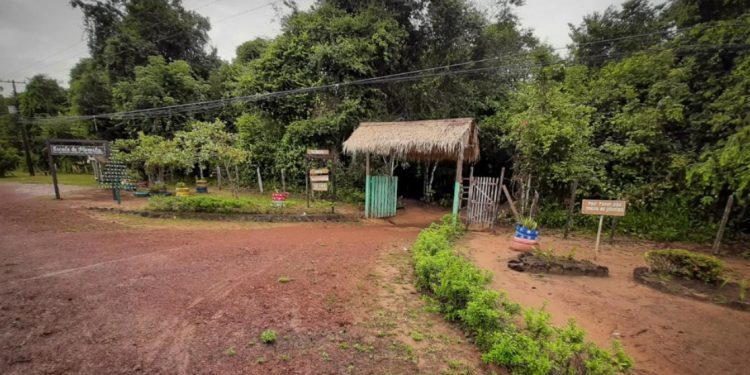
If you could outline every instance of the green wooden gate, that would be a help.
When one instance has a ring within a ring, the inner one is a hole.
[[[365,216],[379,218],[395,216],[397,207],[397,195],[398,177],[394,176],[369,176],[366,188]]]

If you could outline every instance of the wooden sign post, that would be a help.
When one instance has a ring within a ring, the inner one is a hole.
[[[109,153],[109,146],[107,141],[101,140],[62,139],[49,139],[46,144],[48,153],[48,160],[50,172],[53,182],[55,199],[61,199],[58,183],[56,166],[54,162],[54,156],[97,156],[108,157]]]
[[[309,191],[306,187],[307,193],[307,206],[310,207],[310,195],[314,194],[315,191],[329,191],[329,183],[332,194],[333,203],[331,209],[333,214],[336,200],[335,187],[333,177],[333,167],[335,163],[334,155],[328,149],[307,149],[306,154],[306,158],[308,161],[308,165],[310,160],[316,160],[331,161],[331,170],[325,167],[321,168],[314,168],[309,170],[306,177],[306,186],[309,186]]]
[[[624,216],[626,211],[627,201],[621,200],[596,200],[584,199],[582,203],[581,213],[587,215],[598,215],[600,216],[596,240],[594,260],[597,258],[604,216]]]

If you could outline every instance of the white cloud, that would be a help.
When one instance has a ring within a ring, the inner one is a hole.
[[[23,79],[39,73],[46,73],[67,87],[69,70],[80,58],[88,55],[82,32],[82,16],[79,9],[73,9],[67,0],[5,0],[0,15],[0,79]],[[280,32],[279,17],[273,6],[265,6],[270,0],[184,0],[184,6],[188,9],[194,9],[211,20],[212,28],[210,32],[211,45],[216,47],[220,57],[230,61],[234,56],[236,46],[245,41],[258,37],[272,38]],[[567,23],[579,23],[584,15],[596,11],[603,11],[607,6],[620,3],[613,0],[527,0],[524,6],[516,9],[523,26],[532,28],[540,39],[554,46],[564,46],[570,42]],[[308,9],[316,0],[297,0],[301,9]],[[8,95],[10,87],[5,87],[3,94]],[[491,0],[476,0],[483,3]]]

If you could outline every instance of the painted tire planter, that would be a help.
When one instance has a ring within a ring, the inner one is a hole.
[[[518,238],[532,240],[536,240],[538,239],[539,231],[537,230],[531,230],[527,228],[520,224],[516,225],[515,237]]]
[[[522,239],[523,238],[514,237],[510,245],[510,249],[523,252],[528,251],[532,251],[538,247],[538,241],[534,240]]]
[[[539,231],[529,229],[520,224],[516,225],[515,235],[510,245],[510,249],[518,251],[531,251],[538,247],[538,241]]]
[[[185,187],[183,188],[176,188],[176,193],[174,194],[178,197],[185,197],[190,195],[190,188]]]
[[[137,191],[133,193],[134,196],[140,198],[145,198],[150,196],[150,193],[148,192],[141,192]]]
[[[197,180],[196,183],[196,192],[199,193],[208,193],[208,184],[207,180]]]

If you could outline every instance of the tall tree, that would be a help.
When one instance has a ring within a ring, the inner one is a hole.
[[[661,16],[664,5],[652,5],[649,0],[629,0],[621,4],[620,10],[610,6],[602,13],[597,12],[585,16],[582,22],[577,26],[569,24],[571,38],[573,42],[572,54],[578,62],[590,66],[601,66],[611,59],[623,58],[635,52],[656,44],[666,39],[667,34],[658,32],[664,31],[666,25]]]
[[[162,56],[154,56],[149,59],[149,64],[136,68],[134,80],[119,82],[113,89],[114,108],[119,111],[128,111],[161,107],[204,100],[207,85],[193,75],[192,69],[187,62],[179,60],[168,64]],[[127,120],[126,130],[133,136],[141,131],[151,134],[169,136],[175,132],[184,128],[189,119],[189,115],[179,114],[167,114],[161,117],[142,120]]]

